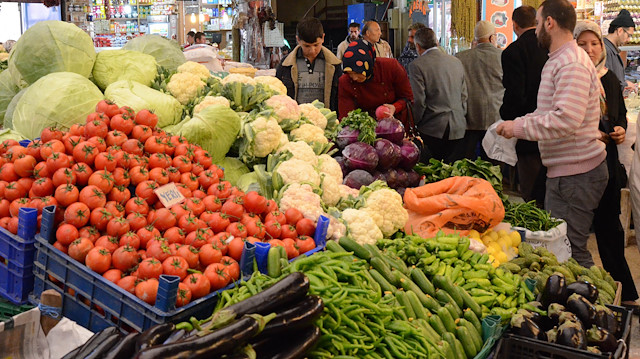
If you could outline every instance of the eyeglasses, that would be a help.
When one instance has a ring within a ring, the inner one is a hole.
[[[633,33],[633,32],[630,33],[625,29],[624,28],[622,29],[625,34],[627,34],[628,37],[632,37]]]

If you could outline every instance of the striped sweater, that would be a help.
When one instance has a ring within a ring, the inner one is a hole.
[[[570,41],[549,55],[549,59],[543,68],[537,100],[536,112],[514,119],[514,136],[520,139],[539,141],[542,162],[548,169],[547,176],[550,178],[575,175],[588,172],[598,166],[606,158],[605,145],[599,139],[600,104],[601,84],[594,66],[585,51],[578,47],[575,41]]]

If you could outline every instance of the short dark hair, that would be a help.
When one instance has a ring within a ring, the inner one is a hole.
[[[546,0],[540,5],[542,18],[545,19],[549,17],[553,18],[558,24],[560,28],[567,30],[573,33],[576,23],[576,13],[572,4],[566,0]]]
[[[206,40],[206,37],[204,33],[202,32],[196,32],[194,36],[195,40],[200,40],[198,39],[205,38]]]
[[[375,20],[369,20],[365,22],[363,27],[362,30],[362,34],[366,35],[367,32],[373,23],[379,23]]]
[[[512,20],[521,28],[528,28],[536,26],[536,9],[530,6],[524,5],[523,6],[516,8],[513,12],[512,16]]]
[[[195,34],[197,34],[193,31],[189,31],[187,34],[187,36],[195,37]]]
[[[360,23],[352,22],[349,26],[349,28],[356,28],[360,29],[361,26]]]
[[[435,32],[430,28],[426,27],[417,30],[414,36],[414,43],[424,50],[438,46],[438,44]]]
[[[416,31],[423,28],[427,28],[425,27],[427,26],[421,23],[414,23],[408,27],[408,31],[416,30]]]
[[[319,19],[315,18],[306,18],[298,23],[296,29],[298,38],[303,41],[309,43],[315,43],[318,38],[322,38],[324,34],[324,30],[322,24]]]

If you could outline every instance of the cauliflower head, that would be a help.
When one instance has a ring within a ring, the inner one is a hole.
[[[284,212],[288,209],[293,208],[300,210],[304,217],[317,222],[318,218],[323,214],[321,203],[321,199],[319,195],[313,192],[312,185],[293,183],[286,188],[282,195],[279,207],[282,212]]]
[[[357,197],[359,194],[359,190],[355,189],[345,185],[341,184],[340,187],[341,197],[346,198],[350,195],[354,197]]]
[[[300,110],[296,101],[286,95],[275,95],[265,101],[265,104],[273,109],[275,114],[278,119],[278,123],[285,121],[298,121],[300,117]]]
[[[298,159],[307,162],[313,166],[316,166],[318,162],[318,157],[310,146],[306,142],[302,141],[295,141],[287,143],[283,146],[278,149],[278,153],[288,151],[293,155],[292,159]]]
[[[327,124],[327,119],[322,113],[319,109],[312,104],[308,103],[304,104],[300,104],[299,107],[301,114],[315,125],[325,131]]]
[[[255,79],[245,75],[233,73],[231,73],[221,80],[221,85],[226,85],[231,83],[238,82],[244,84],[255,86],[257,84]]]
[[[289,142],[288,136],[283,132],[283,133],[281,136],[278,147],[278,150],[282,148],[288,144]]]
[[[374,220],[365,211],[351,208],[349,208],[342,212],[342,218],[346,223],[349,233],[354,240],[361,245],[369,243],[374,245],[379,240],[383,238],[383,234],[377,226]]]
[[[314,125],[310,124],[302,124],[301,126],[291,131],[291,136],[296,140],[306,141],[304,142],[310,143],[314,142],[324,144],[328,143],[328,139],[326,138],[322,129]]]
[[[279,164],[275,172],[280,175],[284,185],[296,183],[305,183],[312,184],[316,186],[320,186],[321,179],[318,173],[317,173],[312,165],[305,161],[297,159],[290,159]]]
[[[318,157],[318,164],[317,169],[319,173],[328,176],[335,178],[337,182],[341,185],[343,181],[343,173],[340,165],[334,158],[327,154],[323,154]]]
[[[199,91],[203,89],[205,84],[198,75],[188,72],[180,72],[171,76],[170,80],[167,85],[167,88],[172,95],[183,105],[185,105],[197,97]]]
[[[322,190],[322,199],[324,203],[328,206],[334,206],[338,203],[342,196],[340,189],[341,182],[338,182],[336,178],[334,177],[323,174],[321,174],[322,180],[321,188]]]
[[[253,121],[248,124],[248,133],[244,134],[249,138],[252,143],[250,153],[256,157],[265,157],[274,151],[279,147],[281,138],[284,133],[278,124],[276,119],[272,117],[259,116]]]
[[[204,98],[199,104],[195,106],[194,110],[194,114],[196,114],[203,110],[205,108],[209,106],[218,104],[223,105],[227,107],[230,107],[230,103],[228,99],[224,97],[220,96],[205,96]]]
[[[190,73],[194,74],[198,76],[203,80],[208,79],[211,75],[210,71],[203,65],[199,63],[192,61],[187,61],[178,67],[177,70],[178,73]]]
[[[346,234],[346,227],[344,223],[340,220],[330,215],[325,214],[330,220],[329,225],[327,231],[327,239],[332,239],[337,240],[342,237]]]
[[[394,190],[387,188],[382,188],[371,192],[367,197],[365,205],[360,209],[369,215],[374,221],[377,226],[381,231],[383,235],[388,237],[404,227],[408,219],[408,212],[403,206],[402,198],[399,193]]]
[[[280,95],[287,95],[287,87],[283,84],[281,80],[273,76],[259,76],[254,78],[257,83],[261,83],[269,87],[271,90]]]

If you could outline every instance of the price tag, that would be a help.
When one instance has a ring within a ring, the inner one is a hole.
[[[176,183],[169,183],[158,188],[154,190],[155,193],[165,208],[169,208],[184,201],[186,199],[183,195],[177,188]]]

